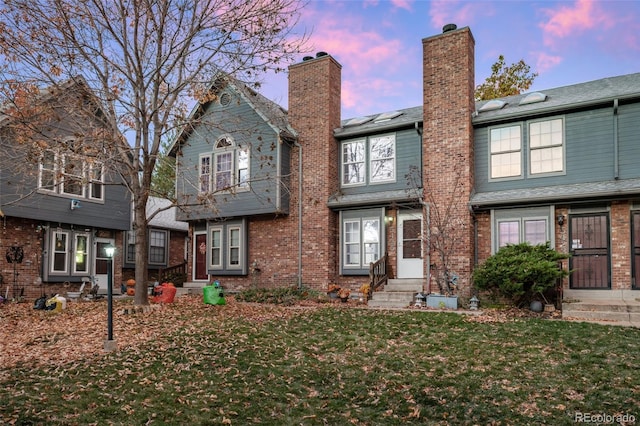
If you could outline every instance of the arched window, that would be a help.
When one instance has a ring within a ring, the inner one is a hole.
[[[207,154],[200,157],[200,193],[208,192],[211,190],[215,192],[238,191],[249,190],[249,147],[237,145],[233,138],[229,135],[223,135],[218,138],[215,143],[212,155]]]

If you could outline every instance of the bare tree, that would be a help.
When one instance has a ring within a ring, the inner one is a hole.
[[[221,70],[251,84],[259,84],[259,75],[268,70],[282,71],[292,55],[301,51],[305,36],[295,37],[292,30],[302,8],[297,0],[275,0],[251,2],[240,0],[86,0],[6,0],[0,14],[0,51],[4,74],[3,83],[18,82],[25,88],[55,87],[70,79],[83,78],[104,107],[104,122],[111,133],[103,135],[109,146],[109,159],[119,170],[132,195],[136,246],[136,282],[135,305],[147,304],[147,216],[145,212],[153,173],[163,139],[178,126],[188,125],[187,109],[191,100],[206,101],[211,80]]]

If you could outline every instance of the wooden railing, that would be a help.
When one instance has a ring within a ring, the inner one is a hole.
[[[165,278],[170,275],[176,273],[183,274],[187,273],[186,272],[187,261],[183,262],[183,263],[169,267],[165,268],[159,270],[158,275],[158,282],[160,283],[164,282]]]
[[[387,283],[388,277],[388,270],[387,266],[388,262],[388,255],[386,252],[382,257],[375,262],[371,262],[369,268],[369,282],[370,286],[369,297],[370,298],[372,294],[378,287]]]

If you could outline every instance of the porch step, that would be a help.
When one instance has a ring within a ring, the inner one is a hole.
[[[204,287],[209,283],[205,282],[184,282],[182,287],[178,287],[176,294],[178,296],[182,295],[195,294],[203,294],[202,289]]]
[[[413,302],[416,294],[423,291],[423,279],[390,279],[382,290],[374,291],[371,298],[368,302],[368,307],[385,308],[405,308],[410,306]]]
[[[564,301],[562,307],[562,315],[563,319],[580,321],[595,322],[617,325],[628,325],[640,327],[640,302],[633,300],[609,299],[587,299],[576,301]]]

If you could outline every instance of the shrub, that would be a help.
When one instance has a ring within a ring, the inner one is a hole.
[[[292,305],[297,301],[318,298],[319,292],[307,288],[287,287],[279,287],[277,288],[259,288],[249,289],[239,292],[235,297],[236,300],[244,302],[267,303],[283,305]]]
[[[568,276],[568,272],[558,267],[558,261],[568,258],[567,254],[559,253],[549,247],[549,243],[533,246],[527,243],[504,246],[495,254],[488,258],[486,262],[475,270],[473,274],[474,283],[477,288],[483,290],[495,291],[500,295],[509,299],[516,305],[520,306],[530,303],[537,295],[541,295],[547,290],[554,287],[558,279]]]

